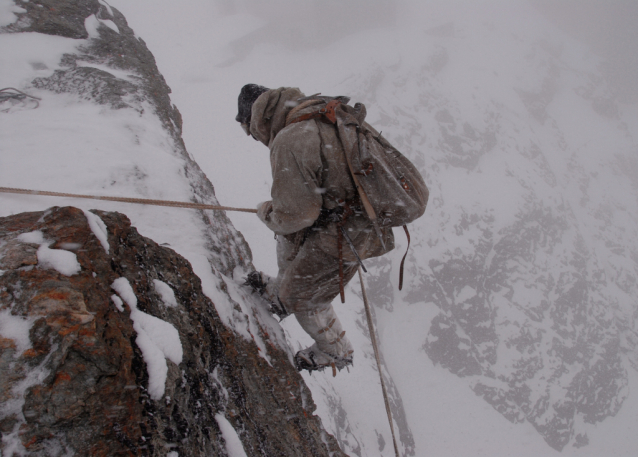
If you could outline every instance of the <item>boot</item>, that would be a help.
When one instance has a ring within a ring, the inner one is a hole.
[[[340,370],[353,364],[353,359],[352,354],[346,357],[339,357],[328,354],[320,350],[315,342],[315,344],[308,348],[297,352],[295,356],[295,365],[298,371],[307,370],[311,372],[316,370],[321,371],[328,367],[332,367],[333,371],[333,376],[336,376],[336,369]]]
[[[297,353],[295,357],[296,366],[299,371],[305,369],[309,371],[322,370],[329,366],[333,367],[333,374],[336,375],[336,371],[353,364],[353,347],[347,338],[340,322],[336,315],[332,306],[328,306],[308,312],[294,313],[301,327],[316,341],[314,345]]]
[[[291,314],[287,311],[284,306],[278,298],[277,289],[275,282],[272,278],[261,272],[253,271],[246,276],[246,280],[243,285],[251,288],[253,292],[258,294],[268,306],[268,310],[273,314],[277,315],[281,321],[282,320]]]

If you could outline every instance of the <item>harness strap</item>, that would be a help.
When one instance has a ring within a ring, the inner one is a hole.
[[[400,265],[399,280],[399,290],[402,290],[403,282],[404,269],[404,265],[408,252],[410,245],[410,235],[408,230],[407,225],[403,225],[404,230],[406,234],[408,242],[408,247],[407,245],[406,251],[403,257]]]
[[[324,119],[323,114],[319,112],[315,112],[311,113],[308,113],[300,116],[287,122],[287,126],[288,125],[312,119],[317,119],[326,122]]]

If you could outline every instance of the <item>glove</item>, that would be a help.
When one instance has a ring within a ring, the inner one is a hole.
[[[257,211],[258,209],[257,215],[260,220],[265,223],[268,219],[269,214],[272,212],[272,201],[264,201],[266,202],[259,203],[257,206]]]

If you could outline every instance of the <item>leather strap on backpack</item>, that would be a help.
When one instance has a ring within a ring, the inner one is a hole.
[[[404,230],[406,234],[408,242],[408,247],[407,245],[406,251],[403,257],[400,265],[399,280],[399,290],[402,290],[403,282],[404,269],[404,265],[408,252],[410,245],[410,235],[408,230],[407,225],[403,225]]]
[[[305,114],[294,118],[295,110],[291,111],[286,122],[286,126],[292,124],[312,119],[317,119],[330,124],[336,124],[336,107],[342,103],[339,99],[333,99],[327,103],[325,107],[317,111]],[[307,107],[315,104],[316,100],[310,100],[311,103],[306,106],[302,104],[297,107],[299,111]]]

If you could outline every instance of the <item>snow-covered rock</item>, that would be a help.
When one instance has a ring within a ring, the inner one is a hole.
[[[202,292],[202,284],[187,260],[173,251],[141,236],[124,215],[113,212],[92,212],[105,227],[111,249],[106,253],[83,211],[70,207],[55,207],[43,212],[28,212],[0,219],[0,321],[0,449],[5,456],[74,455],[264,455],[343,456],[332,436],[326,433],[313,411],[315,407],[307,387],[291,363],[289,351],[278,346],[276,337],[266,325],[258,329],[268,348],[263,348],[233,331],[220,318],[215,306],[225,306],[222,295],[214,302]],[[41,261],[39,249],[43,237],[50,252],[76,255],[82,270],[70,276]],[[158,281],[171,291],[175,305],[169,308],[155,288]]]
[[[432,194],[425,216],[411,226],[412,244],[403,292],[396,291],[398,265],[405,243],[397,232],[398,250],[369,264],[368,281],[402,453],[409,455],[557,455],[630,454],[638,444],[630,426],[636,422],[636,274],[637,165],[635,155],[638,124],[636,105],[613,89],[601,58],[558,28],[527,1],[486,2],[420,1],[381,2],[379,9],[362,0],[347,3],[275,1],[263,8],[259,2],[194,0],[191,8],[175,2],[140,0],[117,5],[149,44],[169,82],[185,120],[184,132],[163,80],[156,73],[130,69],[139,46],[116,10],[104,4],[49,27],[66,31],[42,41],[33,33],[3,34],[2,80],[43,100],[12,104],[0,123],[0,181],[6,186],[208,202],[217,201],[190,154],[216,185],[217,196],[227,204],[243,207],[269,198],[268,154],[262,146],[249,143],[233,121],[237,92],[244,83],[299,87],[307,93],[343,94],[367,105],[369,121],[421,169]],[[262,325],[235,285],[250,263],[250,255],[229,224],[219,222],[217,213],[127,206],[99,202],[100,209],[125,211],[143,234],[173,248],[190,260],[225,324],[263,349],[266,345],[255,330]],[[356,348],[355,366],[350,374],[304,376],[325,426],[348,455],[393,455],[356,278],[348,289],[347,304],[336,309]],[[229,215],[254,248],[256,268],[275,273],[272,235],[248,216]],[[27,196],[2,196],[1,214],[43,210],[52,204],[96,207],[72,200]],[[7,4],[0,3],[0,24],[5,31],[32,30],[41,20],[27,21],[20,11],[38,8],[35,1]],[[281,324],[293,350],[308,341],[289,318]],[[98,35],[123,38],[133,53],[94,45]],[[181,132],[189,146],[189,155],[174,132]],[[147,87],[163,87],[157,101]],[[84,78],[74,94],[62,92]]]
[[[281,328],[251,293],[239,285],[252,266],[250,248],[223,212],[146,206],[79,199],[0,193],[0,454],[5,455],[262,455],[343,456],[334,438],[324,430],[309,391],[292,363],[292,354]],[[0,0],[0,81],[11,86],[0,99],[0,186],[99,196],[107,195],[218,204],[212,184],[187,152],[181,137],[181,116],[170,100],[170,91],[144,42],[132,32],[122,14],[102,0],[20,1]],[[136,228],[122,215],[114,210],[128,213]],[[141,236],[136,229],[162,243]]]

